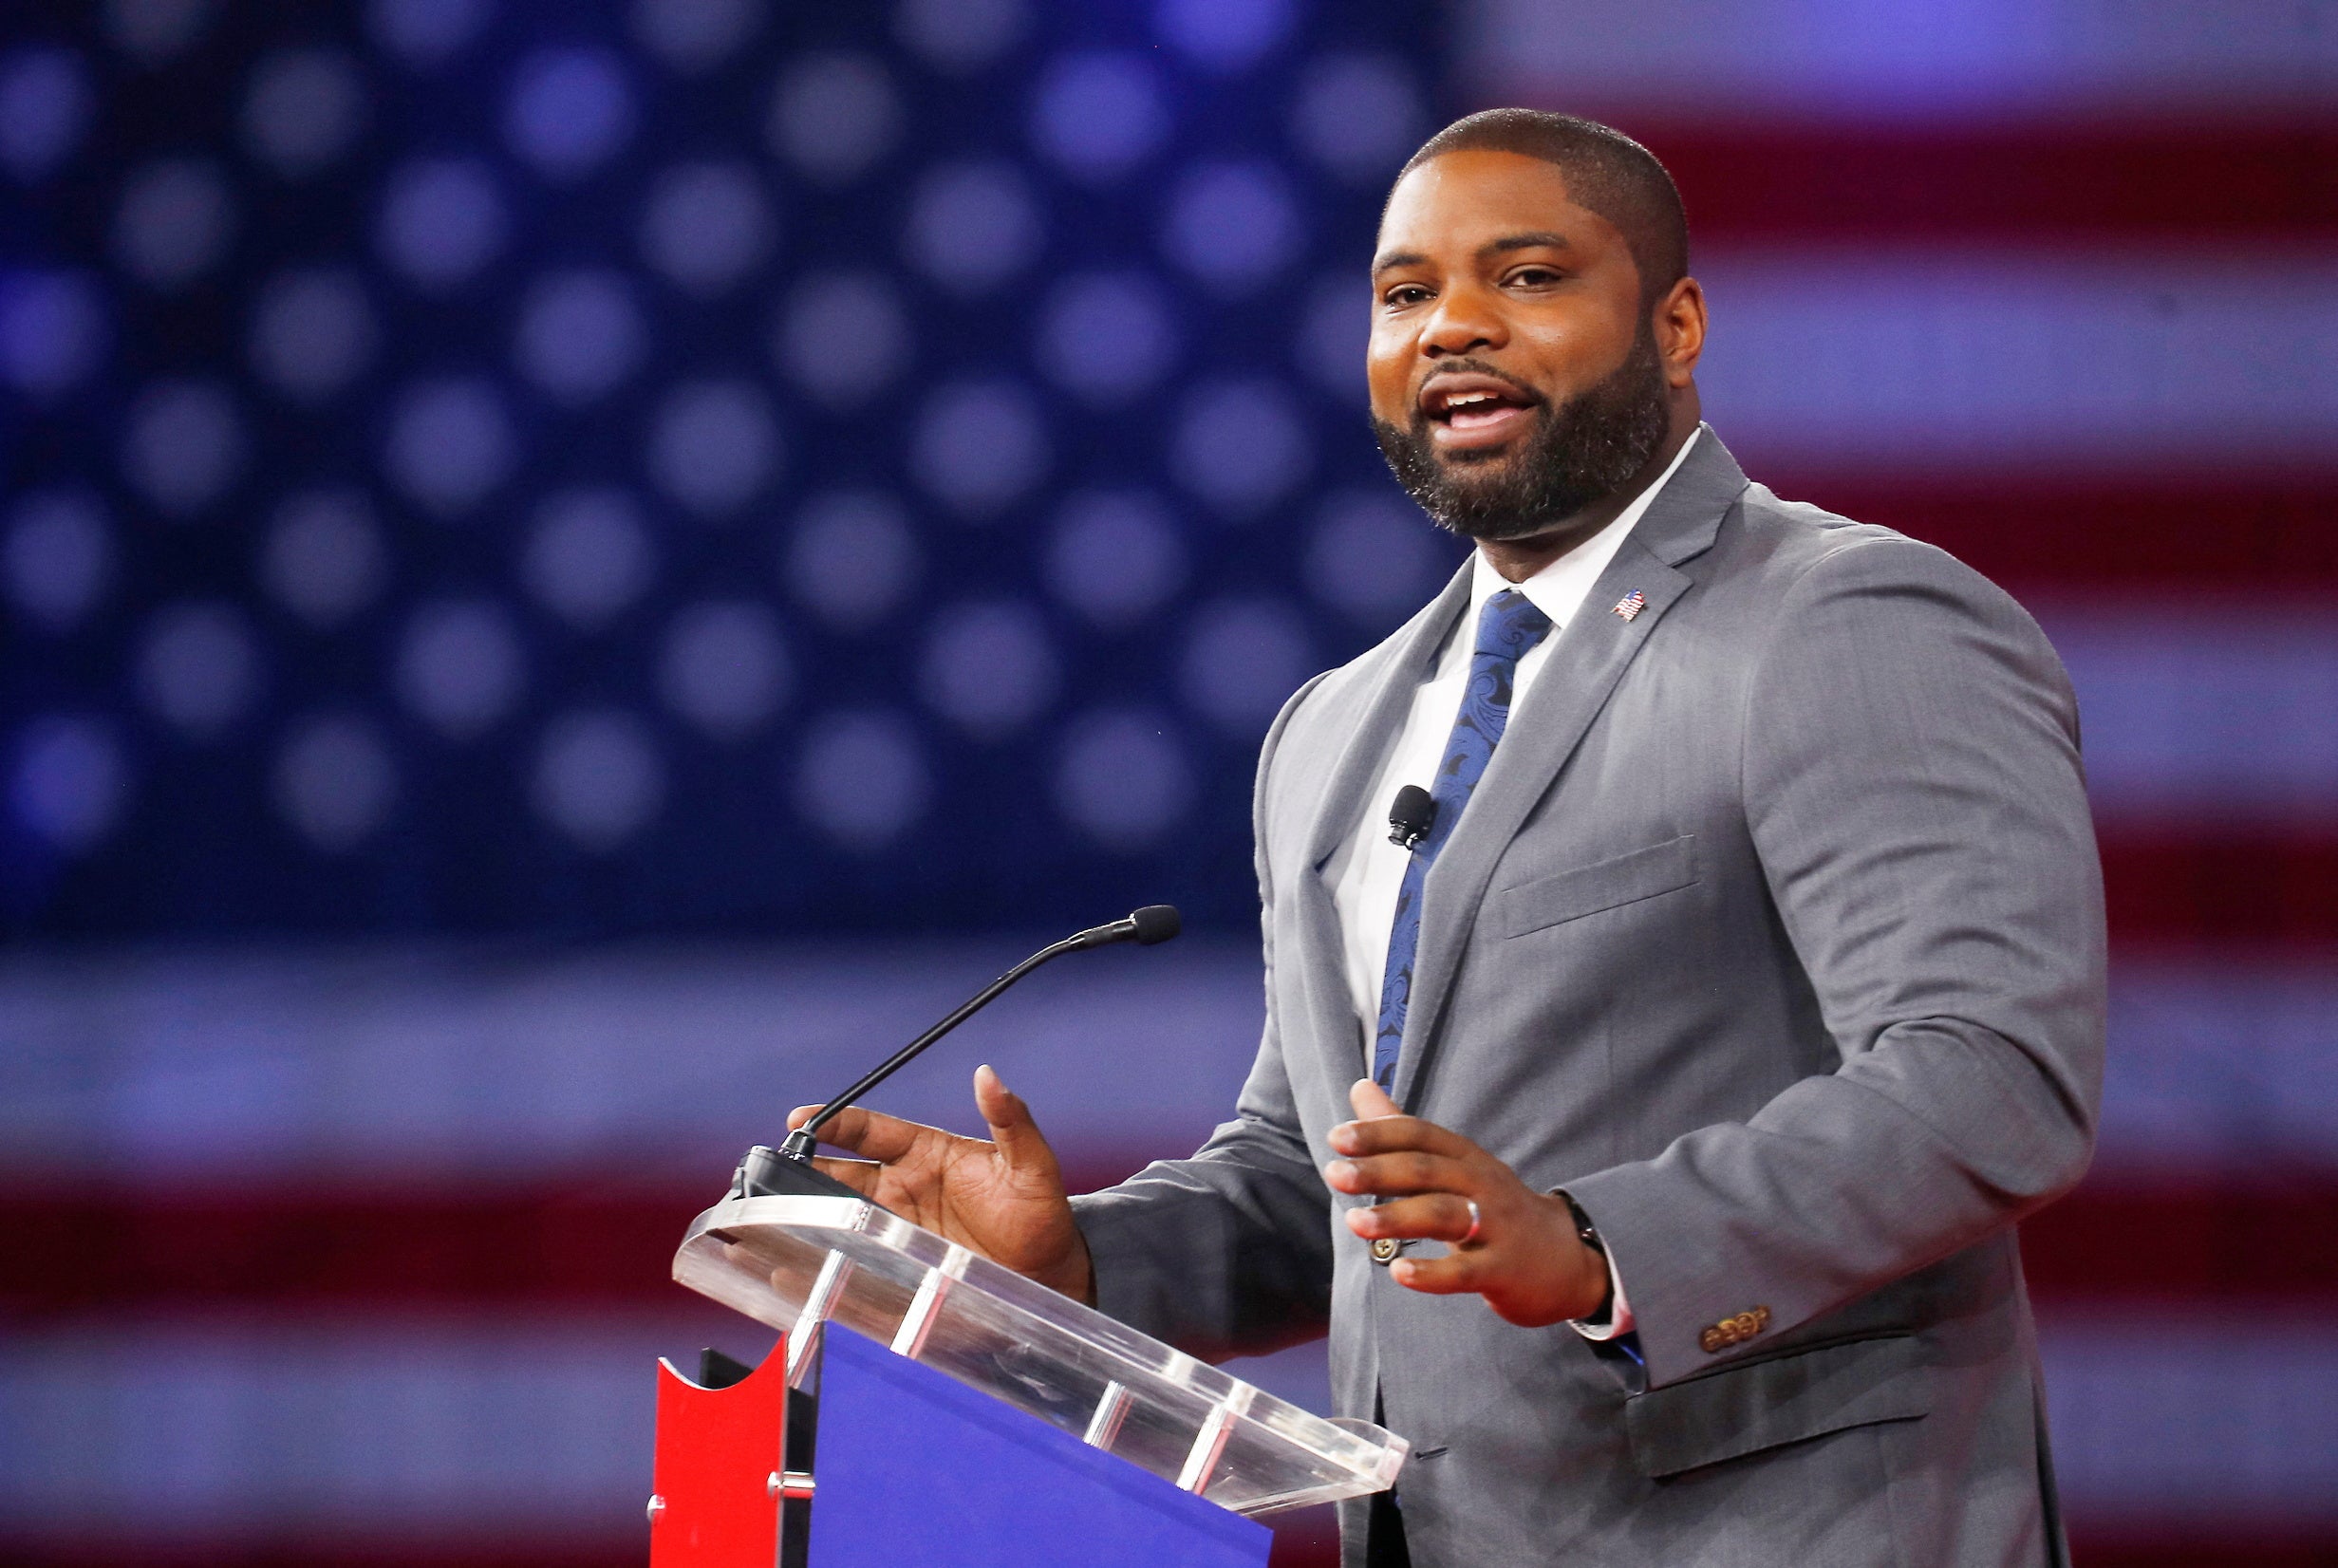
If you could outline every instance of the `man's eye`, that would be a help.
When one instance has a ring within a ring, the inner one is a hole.
[[[1385,303],[1393,308],[1404,308],[1423,302],[1430,297],[1429,290],[1418,286],[1399,286],[1389,290],[1385,297]]]
[[[1535,267],[1520,269],[1511,275],[1511,283],[1533,287],[1546,286],[1559,281],[1560,275],[1554,269]]]

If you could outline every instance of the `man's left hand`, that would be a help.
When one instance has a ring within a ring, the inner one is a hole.
[[[1327,1141],[1339,1156],[1324,1167],[1325,1182],[1337,1192],[1378,1197],[1377,1206],[1351,1208],[1344,1218],[1353,1234],[1369,1241],[1385,1238],[1438,1240],[1452,1247],[1441,1260],[1399,1258],[1390,1267],[1396,1283],[1428,1294],[1479,1293],[1497,1315],[1517,1325],[1538,1327],[1588,1316],[1605,1300],[1610,1283],[1606,1260],[1582,1242],[1565,1200],[1529,1189],[1515,1172],[1467,1138],[1426,1120],[1407,1115],[1369,1078],[1353,1086],[1349,1098],[1358,1119],[1333,1128]],[[1470,1239],[1472,1202],[1477,1206],[1476,1236]]]

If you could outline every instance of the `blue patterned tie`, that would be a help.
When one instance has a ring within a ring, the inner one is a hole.
[[[1374,1081],[1392,1092],[1411,992],[1412,973],[1420,934],[1422,891],[1425,878],[1483,775],[1506,729],[1518,661],[1552,628],[1552,621],[1517,589],[1504,589],[1488,599],[1480,612],[1468,684],[1431,792],[1436,809],[1431,829],[1413,847],[1399,892],[1388,953],[1374,1055]]]

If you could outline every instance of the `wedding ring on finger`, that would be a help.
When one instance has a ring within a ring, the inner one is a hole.
[[[1466,1233],[1455,1244],[1459,1246],[1467,1246],[1479,1240],[1481,1232],[1481,1213],[1478,1204],[1473,1200],[1465,1200],[1469,1214],[1469,1224]]]

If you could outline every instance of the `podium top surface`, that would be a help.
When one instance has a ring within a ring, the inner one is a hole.
[[[725,1199],[694,1220],[673,1262],[674,1279],[702,1295],[788,1335],[791,1371],[820,1322],[837,1322],[1237,1513],[1254,1515],[1377,1491],[1392,1485],[1409,1449],[1406,1441],[1368,1422],[1320,1416],[1294,1406],[866,1202],[847,1198],[785,1195]]]

